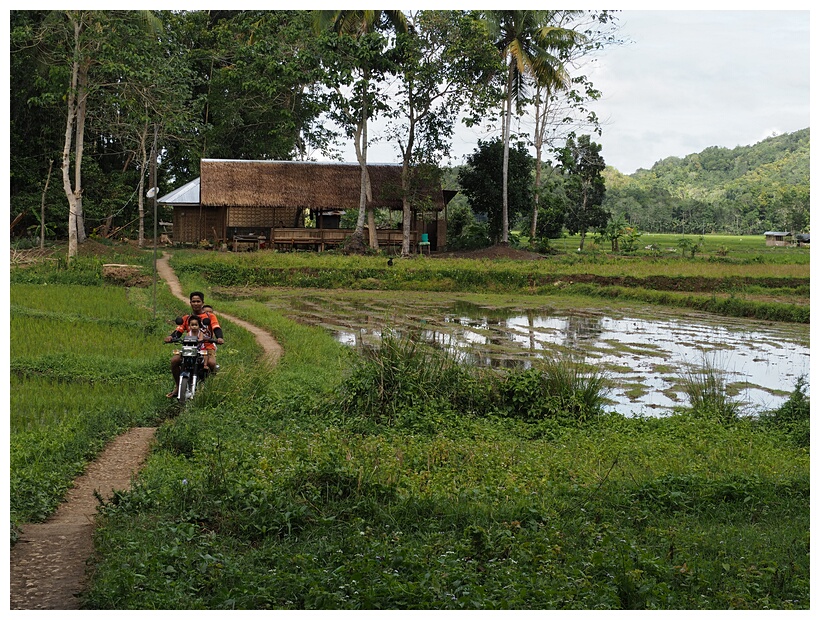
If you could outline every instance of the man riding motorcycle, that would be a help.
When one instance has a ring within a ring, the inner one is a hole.
[[[203,311],[204,299],[204,294],[198,290],[188,295],[192,314],[183,316],[183,321],[165,340],[166,344],[188,332],[188,320],[190,316],[196,316],[200,318],[201,329],[205,338],[214,338],[219,345],[224,343],[222,330],[215,314],[211,311],[207,312]],[[171,369],[176,388],[167,394],[167,398],[174,398],[178,392],[180,376],[181,355],[175,354],[171,360]],[[212,343],[207,343],[205,347],[206,357],[205,363],[212,374],[216,371],[216,346]],[[209,325],[202,323],[202,319],[207,317],[210,321]]]

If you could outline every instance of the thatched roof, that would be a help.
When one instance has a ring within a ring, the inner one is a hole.
[[[254,207],[277,206],[296,206],[319,210],[358,209],[360,192],[360,166],[354,163],[202,159],[200,168],[201,180],[200,198],[203,206],[243,206]],[[401,210],[401,164],[368,164],[374,206]],[[438,210],[444,208],[444,197],[440,188],[431,188],[427,193],[433,207]]]

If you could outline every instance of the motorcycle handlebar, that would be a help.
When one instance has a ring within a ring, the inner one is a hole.
[[[166,344],[182,344],[183,338],[173,338],[172,336],[171,340],[164,342]],[[216,339],[212,338],[205,338],[198,342],[206,343],[219,344]],[[223,343],[224,345],[224,340]]]

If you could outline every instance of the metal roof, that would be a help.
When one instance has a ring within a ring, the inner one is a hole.
[[[158,203],[175,205],[190,204],[194,204],[198,205],[200,202],[200,177],[198,177],[179,188],[170,192],[158,199]]]
[[[789,232],[767,231],[768,232],[764,232],[764,236],[789,236],[792,234]]]

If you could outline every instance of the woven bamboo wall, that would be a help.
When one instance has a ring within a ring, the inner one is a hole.
[[[172,234],[174,243],[198,243],[204,239],[213,240],[215,236],[221,239],[225,239],[225,208],[211,208],[174,206],[173,229]]]
[[[294,206],[289,207],[251,206],[233,206],[228,208],[227,227],[263,227],[267,228],[280,227],[292,227],[296,225],[299,208]]]

